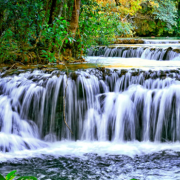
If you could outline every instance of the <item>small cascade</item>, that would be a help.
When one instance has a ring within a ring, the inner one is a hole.
[[[144,39],[144,44],[180,44],[180,40],[167,40],[169,39],[165,40],[150,40],[146,39],[148,40]]]
[[[158,71],[134,69],[130,70],[120,69],[121,70],[111,69],[99,68],[78,71],[71,73],[67,76],[64,72],[54,71],[51,73],[45,73],[42,71],[35,71],[7,77],[3,77],[3,72],[0,81],[0,151],[6,152],[27,149],[34,149],[46,146],[46,141],[50,142],[59,141],[66,139],[68,140],[111,141],[155,141],[160,142],[171,141],[173,142],[180,141],[180,96],[179,92],[180,88],[180,70],[160,70]],[[66,121],[73,132],[72,135],[64,123],[64,106],[65,108],[65,115]],[[65,97],[65,104],[62,102]],[[64,94],[66,88],[66,95]]]
[[[96,56],[113,57],[132,58],[139,58],[153,60],[157,60],[161,61],[164,60],[168,60],[179,59],[180,53],[180,49],[166,48],[161,48],[143,47],[99,47],[94,49],[92,48],[90,49],[88,53],[88,56]]]
[[[154,37],[155,38],[151,38],[147,39],[147,38],[142,39],[144,38],[139,39],[131,38],[120,38],[115,40],[114,44],[128,44],[126,45],[135,44],[178,44],[176,45],[180,44],[180,38],[167,38],[169,37],[162,39],[157,39]]]

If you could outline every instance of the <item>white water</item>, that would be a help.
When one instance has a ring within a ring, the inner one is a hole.
[[[144,43],[147,44],[180,44],[180,40],[169,40],[167,39],[168,40],[163,40],[153,39],[155,40],[149,39],[144,39]]]
[[[123,52],[123,57],[136,56],[140,58],[88,57],[86,62],[109,68],[107,69],[102,68],[82,70],[72,73],[68,76],[64,73],[57,71],[52,72],[51,74],[40,71],[29,72],[18,75],[0,78],[0,164],[7,163],[20,163],[22,160],[23,172],[26,161],[36,158],[43,159],[45,171],[45,173],[36,171],[40,180],[52,171],[51,175],[60,173],[56,166],[56,172],[52,166],[59,157],[66,158],[68,163],[73,163],[76,161],[70,159],[76,157],[80,158],[80,163],[75,165],[76,170],[84,161],[86,164],[85,169],[98,169],[93,171],[96,177],[88,175],[89,179],[98,178],[99,170],[102,166],[98,161],[98,156],[103,158],[118,155],[123,155],[133,158],[128,161],[125,160],[124,174],[120,172],[121,166],[116,164],[117,159],[113,159],[109,162],[111,158],[100,162],[111,164],[108,168],[107,173],[102,172],[101,177],[107,179],[110,175],[112,179],[131,179],[135,174],[138,179],[178,179],[179,167],[172,157],[179,157],[180,149],[180,72],[180,57],[172,52],[169,53],[168,57],[172,61],[157,61],[152,59],[162,59],[164,51],[157,49],[150,52],[148,47],[144,52],[141,48],[136,51],[132,50]],[[163,157],[163,152],[167,153],[164,161],[165,165],[158,167],[158,159],[151,159],[155,164],[148,166],[149,160],[138,162],[143,156]],[[66,121],[73,132],[73,136],[64,123],[63,114],[63,99],[66,81],[68,85],[66,93]],[[127,170],[132,168],[132,163],[137,164],[139,169],[126,173]],[[66,160],[60,159],[60,168],[63,162],[68,172],[72,169],[67,166]],[[122,52],[114,50],[107,52],[111,56],[115,56]],[[46,166],[46,159],[48,156],[53,157],[50,166]],[[96,157],[91,159],[91,154],[97,154]],[[147,170],[150,174],[147,178],[147,174],[143,172]],[[84,172],[84,168],[77,170]],[[93,161],[90,166],[89,161]],[[13,170],[17,167],[12,166]],[[69,178],[72,178],[71,172]],[[79,174],[74,177],[78,178]]]
[[[108,154],[111,155],[126,155],[133,158],[134,156],[139,155],[139,156],[149,154],[156,153],[160,151],[164,151],[166,150],[171,155],[176,152],[180,152],[180,143],[176,142],[176,143],[163,143],[142,142],[135,141],[133,142],[112,142],[104,141],[100,142],[94,141],[95,142],[89,141],[75,141],[77,142],[69,141],[60,141],[62,142],[51,143],[47,143],[48,147],[44,148],[40,148],[36,150],[26,150],[7,153],[0,153],[0,163],[5,162],[8,160],[30,158],[38,157],[40,158],[44,158],[44,155],[50,155],[56,157],[56,158],[62,156],[73,156],[82,158],[86,158],[84,155],[88,153],[99,154],[97,155],[103,156]]]
[[[138,140],[144,143],[151,141],[157,143],[163,141],[180,142],[180,118],[179,107],[180,96],[179,92],[180,88],[180,80],[179,70],[168,69],[154,71],[144,70],[118,70],[109,69],[104,72],[97,70],[90,69],[85,71],[81,71],[71,74],[69,78],[63,74],[58,77],[55,73],[49,74],[45,74],[39,70],[32,73],[23,73],[18,76],[2,78],[0,80],[0,88],[1,92],[0,99],[0,140],[0,147],[2,152],[14,152],[26,149],[34,150],[48,146],[46,141],[54,142],[66,140],[96,141],[100,142],[109,141],[122,144],[129,141],[133,142]],[[74,134],[72,135],[65,125],[63,118],[63,102],[62,100],[66,81],[67,79],[66,110],[66,120]],[[73,79],[74,75],[78,77]]]
[[[123,45],[115,45],[115,48],[114,46],[106,47],[101,47],[89,49],[89,51],[88,55],[91,56],[96,56],[113,57],[132,58],[138,58],[152,60],[164,61],[169,60],[173,60],[175,57],[177,61],[177,59],[180,55],[179,48],[180,46],[176,47],[176,49],[170,48],[167,47],[169,46],[164,47],[161,45],[158,47],[157,45],[149,46],[140,45],[142,46],[135,46],[131,45],[128,47],[127,45],[121,46]]]
[[[151,60],[139,58],[128,58],[110,57],[99,57],[89,56],[86,58],[87,62],[92,63],[106,67],[119,69],[124,68],[132,68],[137,67],[135,68],[150,69],[167,69],[167,67],[170,69],[180,67],[180,57],[177,57],[171,61],[161,61]]]

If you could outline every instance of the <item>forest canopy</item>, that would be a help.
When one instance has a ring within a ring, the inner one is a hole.
[[[94,45],[107,45],[114,42],[118,38],[122,37],[151,36],[180,36],[180,0],[128,0],[49,0],[45,1],[39,0],[0,0],[0,62],[9,62],[13,60],[32,63],[37,62],[44,62],[79,61],[83,61],[82,57],[86,54],[88,48]]]

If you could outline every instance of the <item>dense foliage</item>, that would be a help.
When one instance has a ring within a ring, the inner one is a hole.
[[[177,25],[177,11],[176,4],[171,0],[162,0],[164,1],[159,0],[155,0],[152,2],[153,1],[148,1],[144,2],[141,4],[142,8],[136,15],[134,18],[134,26],[135,24],[137,34],[142,36],[143,35],[148,36],[146,35],[161,36],[165,36],[172,35],[175,31],[175,29],[174,29]]]
[[[92,45],[101,44],[108,44],[114,42],[116,38],[120,37],[145,36],[174,36],[180,34],[180,1],[174,0],[106,0],[49,0],[45,1],[39,0],[0,0],[0,62],[10,62],[13,60],[32,63],[41,62],[47,62],[74,61],[73,57],[77,60],[82,61],[82,56],[86,54],[86,49]],[[80,4],[78,8],[78,3]]]
[[[179,35],[180,31],[179,23],[180,19],[180,1],[174,0],[128,0],[130,1],[122,0],[117,0],[113,2],[115,3],[116,2],[117,9],[112,9],[112,11],[118,11],[120,17],[123,22],[125,21],[130,24],[132,29],[131,29],[134,33],[134,35],[143,36],[174,36]],[[100,3],[103,3],[104,5],[109,3],[113,4],[111,0],[96,0]],[[120,36],[123,34],[119,34]]]

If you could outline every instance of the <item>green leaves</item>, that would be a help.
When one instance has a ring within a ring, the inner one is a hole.
[[[14,174],[16,173],[16,169],[15,171],[13,171],[8,174],[7,175],[5,179],[8,180],[12,180],[18,175]]]
[[[111,44],[114,40],[116,36],[124,36],[128,35],[131,36],[133,27],[127,22],[121,22],[119,14],[119,12],[112,12],[110,6],[110,4],[106,4],[106,6],[100,6],[96,1],[92,0],[90,0],[82,6],[82,11],[80,17],[79,27],[81,36],[81,39],[83,46],[84,51],[92,45],[98,45],[96,44],[102,45],[106,45]]]
[[[0,180],[6,180],[1,174],[0,175]]]
[[[162,1],[158,0],[154,0],[150,1],[146,0],[141,4],[143,9],[139,10],[134,19],[134,24],[136,27],[136,32],[141,36],[142,34],[148,36],[148,35],[161,36],[166,36],[173,33],[177,24],[177,6],[175,1],[169,0],[164,0]]]
[[[52,52],[43,50],[40,52],[44,53],[42,55],[42,57],[46,58],[49,62],[56,62],[55,53],[56,52]]]
[[[15,173],[18,171],[15,170],[13,171],[11,171],[11,172],[7,174],[6,178],[4,178],[0,173],[0,180],[14,180],[15,177],[20,176]],[[32,176],[23,176],[21,177],[20,177],[16,180],[37,180],[37,178]]]

